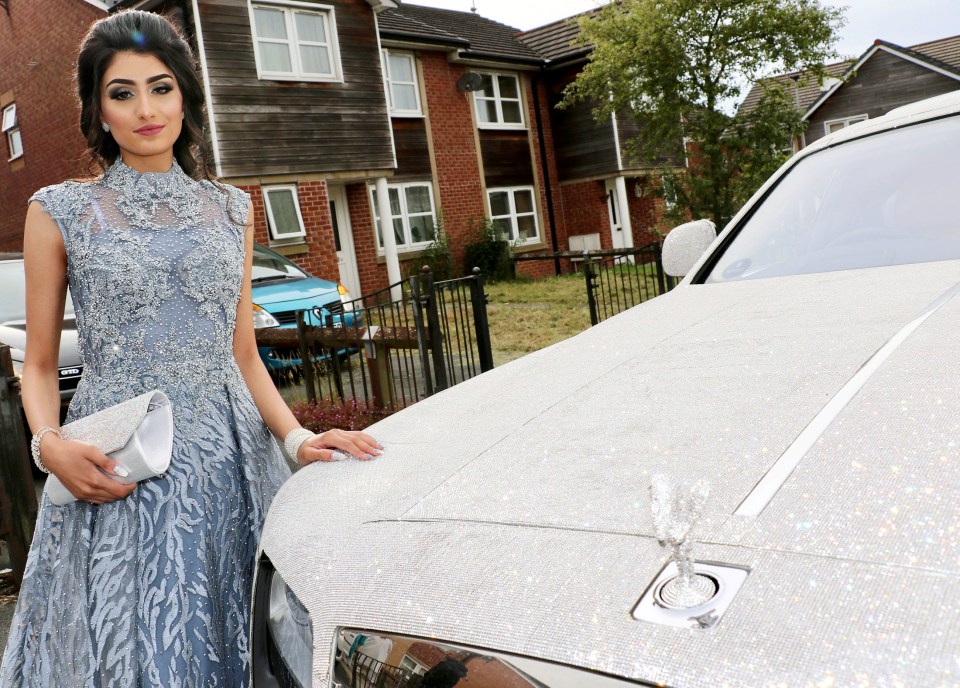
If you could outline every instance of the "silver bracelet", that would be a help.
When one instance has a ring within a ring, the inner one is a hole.
[[[49,475],[50,471],[44,464],[41,459],[40,452],[40,445],[45,434],[52,433],[62,439],[61,433],[55,428],[44,426],[31,438],[31,454],[34,462],[39,470]]]
[[[299,464],[298,453],[304,442],[315,436],[313,432],[301,427],[290,431],[286,436],[284,440],[284,449],[288,457],[295,462]]]

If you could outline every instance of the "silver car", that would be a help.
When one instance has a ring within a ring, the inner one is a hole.
[[[691,223],[671,232],[663,261],[685,277],[680,287],[572,338],[449,389],[388,418],[369,429],[387,448],[382,460],[310,466],[294,475],[275,499],[263,532],[255,593],[251,651],[257,688],[269,686],[539,686],[960,686],[960,270],[960,97],[959,93],[916,104],[827,136],[792,158],[751,200],[717,238],[708,223]],[[696,599],[666,594],[689,560],[704,588]]]

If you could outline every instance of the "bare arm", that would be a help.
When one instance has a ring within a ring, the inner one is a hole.
[[[234,335],[234,356],[261,416],[274,435],[282,441],[290,431],[301,427],[276,388],[258,353],[253,322],[251,279],[253,248],[253,208],[248,211],[248,222],[245,232],[245,265],[243,283],[237,314]],[[334,429],[317,435],[301,447],[297,460],[304,464],[316,461],[332,461],[332,448],[342,449],[361,459],[379,455],[381,447],[372,437],[364,433]]]
[[[31,429],[34,433],[43,427],[59,428],[60,402],[58,379],[59,347],[67,285],[65,248],[57,224],[35,201],[28,209],[24,233],[24,258],[26,281],[26,302],[28,344],[23,367],[22,402]],[[111,472],[115,471],[117,464],[95,447],[86,443],[62,440],[52,433],[47,433],[41,443],[41,459],[50,471],[56,475],[77,498],[96,503],[103,503],[125,497],[135,489],[135,485],[124,485],[108,478],[98,468]]]

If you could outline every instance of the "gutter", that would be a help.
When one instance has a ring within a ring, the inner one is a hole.
[[[540,155],[550,229],[552,249],[556,255],[559,251],[554,203],[544,130],[540,102],[539,86],[542,80],[545,69],[543,65],[540,72],[533,77],[532,82],[533,97]],[[555,255],[554,260],[555,274],[560,277],[561,271],[560,258]]]

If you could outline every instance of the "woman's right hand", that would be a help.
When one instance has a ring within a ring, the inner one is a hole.
[[[126,470],[93,445],[81,441],[62,439],[49,432],[43,439],[40,449],[42,462],[63,484],[77,499],[95,504],[102,504],[125,498],[136,489],[136,483],[122,484],[104,474],[123,476]]]

